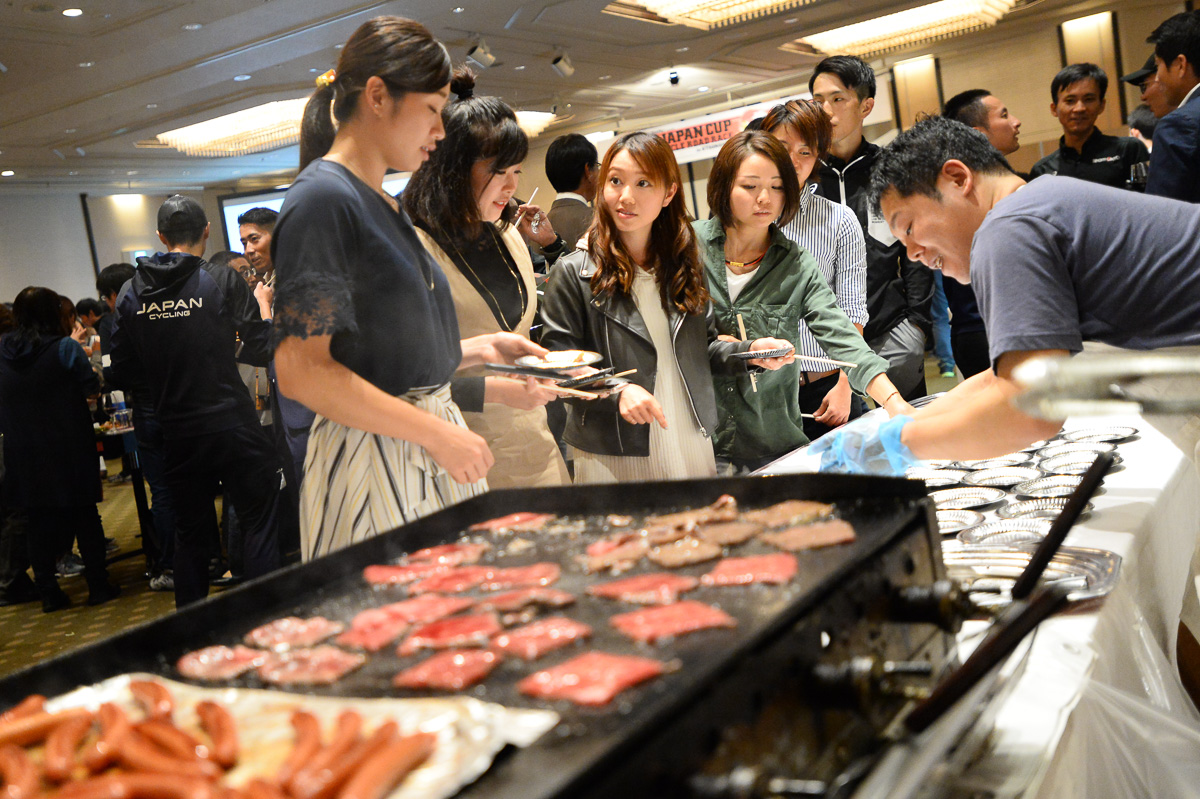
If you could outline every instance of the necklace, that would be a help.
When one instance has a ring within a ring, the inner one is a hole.
[[[468,261],[462,254],[454,240],[450,238],[450,243],[459,262],[471,275],[476,285],[486,293],[485,302],[490,298],[490,309],[500,326],[507,332],[512,332],[519,323],[528,305],[528,297],[524,282],[512,258],[503,242],[496,233],[494,226],[488,223],[483,223],[489,231],[491,238],[508,270],[516,283],[520,302],[519,314],[516,321],[511,323],[507,320],[500,303],[492,292],[480,278]]]
[[[751,272],[763,259],[766,253],[764,253],[750,261],[741,262],[725,259],[725,264],[731,271],[738,272],[738,270],[744,269]]]

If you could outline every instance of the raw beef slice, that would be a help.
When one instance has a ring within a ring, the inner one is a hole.
[[[609,703],[616,695],[633,686],[664,673],[664,665],[656,660],[632,656],[621,656],[600,652],[591,652],[579,656],[558,666],[532,674],[518,683],[518,690],[527,695],[544,699],[565,699],[581,705],[600,706]]]

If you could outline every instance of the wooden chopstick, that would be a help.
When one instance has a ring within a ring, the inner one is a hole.
[[[742,314],[738,313],[737,318],[738,325],[742,341],[747,341],[747,334],[743,319]],[[757,382],[755,373],[751,372],[750,374],[752,383],[752,388],[754,393],[757,393]]]

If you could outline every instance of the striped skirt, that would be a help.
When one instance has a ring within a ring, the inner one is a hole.
[[[301,495],[301,553],[305,562],[395,528],[488,490],[486,480],[460,485],[417,444],[344,426],[318,414],[310,430]],[[444,420],[466,427],[460,412],[451,399],[448,384],[437,388],[412,390],[400,398]]]

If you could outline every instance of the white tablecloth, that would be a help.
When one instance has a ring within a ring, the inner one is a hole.
[[[1065,428],[1117,424],[1138,427],[1139,438],[1118,446],[1124,468],[1105,477],[1103,492],[1092,500],[1096,511],[1072,530],[1065,545],[1109,549],[1124,558],[1118,586],[1099,609],[1050,619],[1038,630],[1024,677],[999,713],[990,751],[974,767],[955,781],[961,790],[986,790],[996,797],[1033,796],[1057,799],[1111,797],[1115,799],[1200,795],[1200,716],[1182,692],[1173,662],[1180,607],[1200,529],[1200,479],[1191,460],[1141,417],[1106,417],[1070,419]],[[776,473],[815,471],[816,459],[800,450],[763,470]]]

